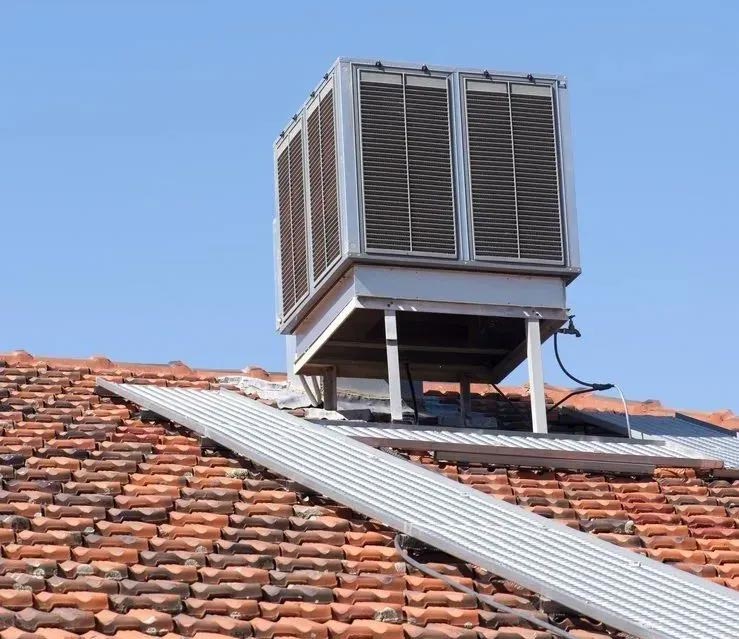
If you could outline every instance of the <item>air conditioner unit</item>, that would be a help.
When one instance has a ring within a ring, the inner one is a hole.
[[[275,142],[277,302],[279,331],[297,337],[296,371],[309,372],[331,365],[347,376],[387,375],[384,359],[372,350],[385,343],[380,319],[384,310],[402,311],[398,324],[401,358],[436,378],[455,376],[464,368],[477,377],[498,378],[521,361],[522,319],[532,313],[545,322],[544,338],[566,318],[564,287],[580,273],[569,135],[566,81],[560,76],[522,74],[339,58]]]

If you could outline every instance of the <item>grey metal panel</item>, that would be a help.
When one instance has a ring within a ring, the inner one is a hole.
[[[520,308],[519,317],[524,317],[523,311],[534,309],[566,309],[565,284],[561,279],[548,277],[534,277],[448,270],[438,270],[427,272],[422,270],[374,265],[355,266],[354,272],[356,280],[355,289],[358,296],[389,298],[400,300],[422,300],[463,304],[510,306]]]
[[[478,445],[501,446],[515,448],[572,451],[634,455],[638,454],[667,457],[687,457],[681,451],[677,451],[659,442],[647,443],[619,440],[615,438],[589,438],[559,437],[555,435],[539,437],[518,433],[501,433],[477,431],[449,430],[372,426],[342,425],[337,424],[323,425],[317,423],[320,427],[332,432],[352,437],[387,437],[402,440],[414,440]]]
[[[633,436],[660,439],[676,447],[680,447],[687,452],[692,451],[716,459],[722,460],[727,468],[739,468],[739,439],[731,432],[722,433],[711,425],[704,425],[677,417],[663,416],[635,415],[630,417]],[[620,431],[626,428],[625,419],[622,414],[602,412],[582,411],[577,413],[591,421],[611,425]]]
[[[606,624],[645,639],[728,639],[739,636],[739,593],[662,564],[497,499],[411,463],[379,451],[229,391],[210,391],[118,384],[98,379],[98,385],[124,398],[176,422],[322,494],[453,555],[487,569]]]

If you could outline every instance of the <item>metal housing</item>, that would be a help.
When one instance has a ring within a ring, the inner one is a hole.
[[[344,377],[384,377],[384,339],[378,333],[384,309],[398,310],[401,357],[426,379],[456,379],[466,371],[481,380],[498,381],[525,358],[525,318],[542,319],[542,339],[546,339],[566,318],[565,286],[580,273],[570,142],[566,80],[562,77],[339,58],[275,142],[277,306],[277,328],[283,334],[296,336],[295,372],[316,374],[331,365]],[[343,324],[343,337],[330,344],[331,334]],[[409,310],[426,316],[410,320]],[[450,340],[450,326],[461,338]],[[497,128],[487,128],[496,117]]]

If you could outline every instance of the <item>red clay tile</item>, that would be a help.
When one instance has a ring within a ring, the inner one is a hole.
[[[404,639],[403,625],[393,624],[370,620],[357,620],[349,624],[344,623],[337,621],[330,621],[325,624],[331,639]]]
[[[37,608],[43,611],[48,611],[57,608],[73,608],[97,612],[108,608],[108,598],[107,594],[100,592],[76,591],[64,594],[65,593],[39,592],[34,597],[34,602]]]
[[[262,592],[260,584],[256,583],[234,582],[222,582],[220,583],[192,583],[190,587],[191,592],[194,597],[204,600],[223,597],[233,599],[260,599]]]
[[[148,566],[137,564],[129,567],[129,573],[132,579],[140,581],[159,580],[171,580],[186,583],[193,583],[197,581],[198,574],[196,566],[170,565]]]
[[[25,608],[15,614],[15,623],[20,629],[30,632],[36,632],[40,627],[58,628],[80,634],[93,629],[95,625],[95,618],[93,612],[68,608],[59,608],[49,612],[45,612],[31,608]]]
[[[102,593],[108,595],[117,594],[119,586],[117,581],[96,576],[87,576],[70,579],[57,576],[53,576],[46,580],[49,590],[54,593],[91,592]]]
[[[184,601],[185,613],[197,618],[202,618],[207,615],[221,615],[230,617],[234,619],[248,620],[260,615],[260,608],[258,602],[254,600],[238,599],[222,597],[214,599],[202,599],[191,597]]]
[[[683,550],[671,548],[658,548],[656,549],[647,549],[646,552],[648,557],[655,559],[659,561],[672,563],[681,562],[693,564],[706,564],[706,555],[703,551],[697,550]]]
[[[266,585],[262,587],[263,596],[264,600],[274,603],[297,602],[326,604],[333,602],[333,593],[331,588],[291,584],[286,587],[271,585]]]
[[[366,619],[391,623],[401,623],[404,619],[403,605],[397,604],[389,604],[381,602],[368,602],[370,601],[352,604],[334,603],[330,606],[331,614],[335,620],[345,623],[350,623],[359,619]]]
[[[32,607],[33,605],[33,593],[27,590],[5,589],[0,589],[0,606],[12,610],[20,610]]]
[[[130,595],[134,596],[152,594],[156,594],[175,595],[183,599],[190,596],[190,588],[189,583],[163,579],[159,579],[147,581],[137,581],[129,579],[124,579],[119,582],[119,591],[121,595]]]
[[[95,624],[98,630],[106,634],[113,634],[122,630],[135,630],[148,635],[160,635],[174,629],[172,617],[168,614],[151,609],[145,609],[133,608],[124,615],[108,609],[95,614]]]
[[[122,595],[116,594],[109,597],[110,609],[121,614],[126,614],[131,610],[136,608],[149,609],[154,610],[172,615],[178,614],[182,612],[182,598],[176,594],[168,594],[152,593],[141,595]]]
[[[243,620],[233,619],[229,617],[220,615],[206,615],[201,619],[184,614],[180,614],[173,619],[177,630],[180,634],[189,637],[197,636],[201,633],[211,633],[239,638],[242,637],[248,637],[252,635],[252,626],[250,622]]]

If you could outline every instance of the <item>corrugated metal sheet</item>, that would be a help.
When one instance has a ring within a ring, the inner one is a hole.
[[[731,432],[723,432],[709,425],[703,425],[677,417],[663,416],[636,415],[630,417],[633,436],[661,440],[694,456],[706,456],[723,461],[726,468],[739,468],[739,439]],[[624,432],[626,428],[625,419],[622,414],[590,411],[582,411],[578,413],[591,422],[611,425]]]
[[[319,423],[318,426],[332,432],[353,437],[385,437],[403,440],[443,442],[459,444],[498,446],[526,449],[555,450],[634,455],[644,455],[668,457],[686,457],[683,453],[658,442],[651,443],[642,443],[592,438],[559,437],[552,435],[545,437],[536,437],[524,434],[498,434],[491,432],[450,430],[346,425],[323,425]]]
[[[616,628],[647,639],[725,639],[739,636],[739,594],[706,580],[675,569],[521,509],[435,473],[232,392],[117,384],[99,379],[100,386],[176,422],[322,494],[453,555],[487,569]]]

